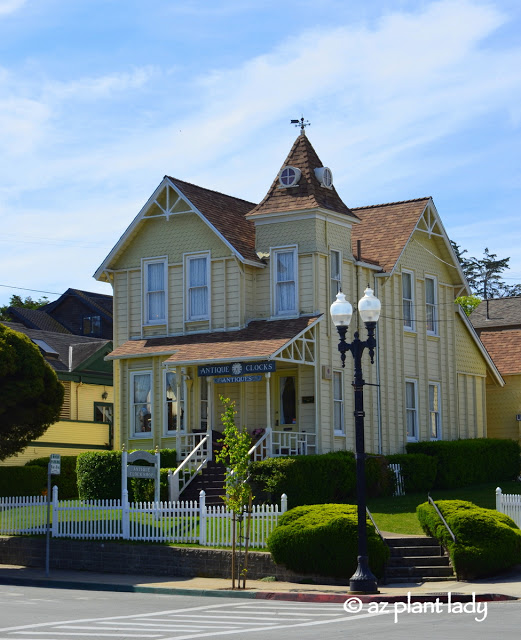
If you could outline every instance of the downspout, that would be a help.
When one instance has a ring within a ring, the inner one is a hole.
[[[376,363],[377,405],[378,437],[378,454],[382,455],[383,451],[383,445],[382,422],[381,409],[380,364],[379,349],[380,351],[380,338],[379,323],[376,323],[376,358],[375,365]],[[374,284],[374,295],[378,298],[378,281],[375,275],[373,276]]]

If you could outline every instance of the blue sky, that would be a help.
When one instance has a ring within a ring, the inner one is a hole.
[[[298,133],[288,122],[303,115],[312,123],[307,133],[324,164],[332,168],[336,188],[347,205],[353,207],[432,195],[450,237],[476,257],[487,247],[501,257],[511,256],[510,285],[521,281],[521,4],[516,0],[367,0],[284,0],[0,0],[0,304],[5,304],[13,293],[39,298],[46,290],[51,300],[69,287],[112,293],[108,285],[96,282],[91,276],[165,174],[257,202],[264,196]]]

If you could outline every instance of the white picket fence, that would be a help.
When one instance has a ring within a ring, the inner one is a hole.
[[[403,477],[401,471],[401,465],[399,464],[393,463],[388,465],[395,474],[396,484],[395,490],[393,496],[400,496],[405,495],[404,482]]]
[[[148,503],[129,503],[126,495],[122,500],[58,500],[58,488],[54,487],[50,505],[51,515],[51,535],[56,538],[103,540],[118,539],[158,542],[198,543],[204,546],[231,546],[233,514],[223,506],[206,506],[205,494],[202,490],[198,501],[188,501]],[[45,534],[47,525],[47,502],[45,496],[29,497],[0,498],[0,534]],[[281,505],[261,505],[252,507],[249,546],[264,549],[269,535],[278,522],[279,516],[287,510],[287,498],[285,494],[281,497]],[[247,513],[243,517],[243,532],[244,536]]]
[[[503,494],[501,488],[496,488],[496,510],[507,515],[521,528],[521,495],[517,494]]]

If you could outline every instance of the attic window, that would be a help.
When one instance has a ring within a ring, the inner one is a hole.
[[[321,167],[315,169],[315,174],[318,180],[322,186],[331,189],[333,184],[332,171],[327,167]]]
[[[298,186],[298,182],[301,176],[301,171],[297,168],[290,166],[285,166],[281,171],[279,177],[279,183],[282,188],[287,188],[291,187]]]
[[[32,342],[37,345],[40,349],[46,356],[56,357],[60,354],[56,351],[51,347],[44,341],[40,339],[32,339]]]

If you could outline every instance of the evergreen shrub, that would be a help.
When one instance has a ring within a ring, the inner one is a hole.
[[[59,475],[52,475],[51,480],[52,486],[57,486],[59,499],[74,499],[78,498],[77,476],[76,472],[77,456],[61,456],[61,466]],[[48,463],[51,457],[40,457],[32,460],[26,463],[25,467],[32,466],[38,466],[44,468],[47,476]]]
[[[492,509],[481,508],[470,502],[458,500],[439,500],[436,504],[456,537],[456,542],[454,542],[432,505],[428,502],[422,504],[417,507],[417,514],[421,525],[426,534],[436,537],[444,547],[448,549],[452,563],[459,579],[472,579],[495,574],[521,562],[521,531],[509,517]]]
[[[437,458],[421,453],[410,453],[406,454],[396,454],[385,456],[390,464],[399,464],[401,467],[401,473],[404,483],[404,489],[405,493],[421,492],[428,491],[433,488],[436,476],[437,462]]]
[[[121,451],[101,451],[99,452],[86,452],[79,455],[77,461],[78,492],[80,499],[116,499],[121,498]],[[128,481],[129,501],[136,501],[135,492],[139,495],[140,502],[146,499],[141,496],[151,494],[153,499],[154,490],[153,486],[155,482],[151,479],[137,479],[133,478]],[[172,449],[164,449],[160,451],[161,457],[161,465],[162,469],[176,468],[176,451]],[[137,464],[147,466],[144,462],[138,460]],[[153,454],[154,450],[148,452]]]
[[[521,451],[519,443],[513,440],[484,438],[448,441],[429,441],[406,444],[407,453],[421,453],[437,458],[437,470],[434,488],[441,489],[448,489],[489,482],[497,482],[516,479],[520,472]]]
[[[353,505],[326,504],[295,507],[281,516],[278,525],[269,536],[267,543],[274,561],[298,573],[345,578],[350,578],[356,570],[358,549],[357,514],[357,507]],[[376,532],[371,522],[367,519],[368,552],[370,568],[376,577],[382,577],[385,564],[389,557],[389,549]]]
[[[39,466],[6,466],[0,468],[0,497],[29,496],[40,496],[47,487],[47,470]]]
[[[317,455],[270,458],[250,464],[250,481],[253,493],[258,501],[266,501],[279,502],[283,493],[287,494],[289,508],[304,505],[328,503],[344,503],[354,500],[356,496],[356,474],[354,453],[348,451],[340,451]],[[381,456],[369,456],[366,461],[366,473],[367,495],[371,497],[392,495],[394,488],[394,474],[389,468],[385,459]]]

